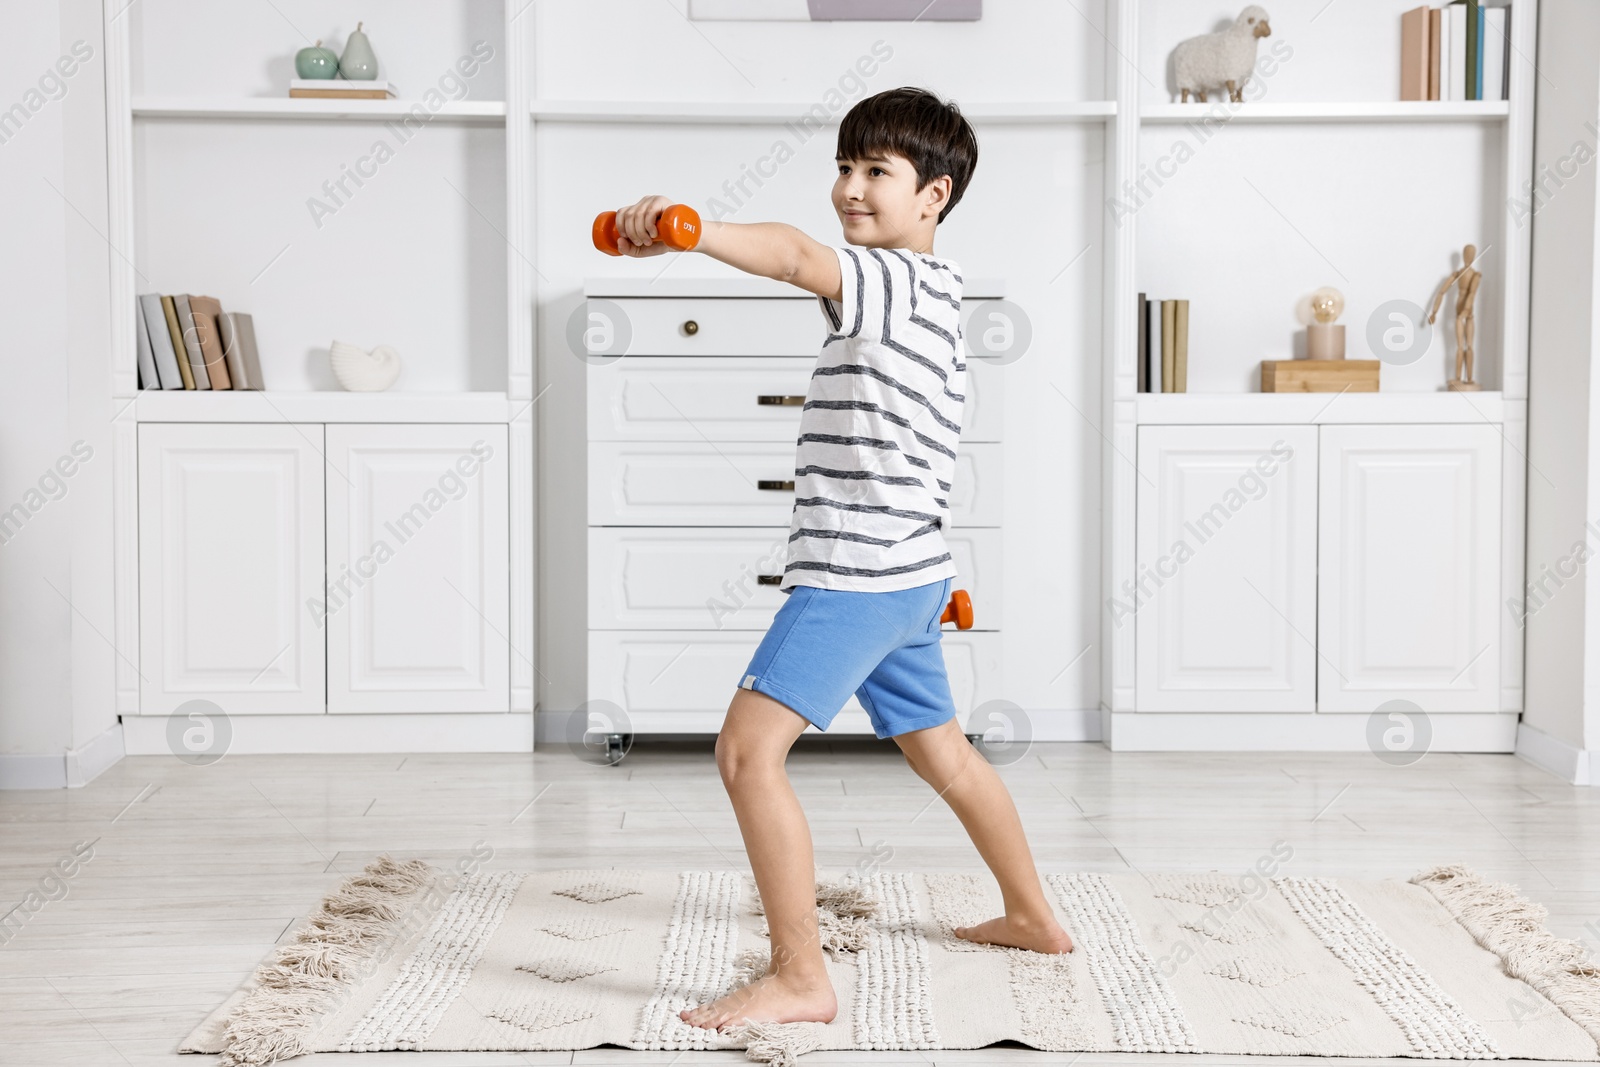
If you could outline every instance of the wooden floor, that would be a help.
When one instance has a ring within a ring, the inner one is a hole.
[[[93,858],[0,949],[0,1065],[208,1064],[210,1057],[178,1057],[176,1046],[338,881],[382,853],[451,865],[481,841],[494,851],[489,869],[627,866],[674,868],[745,866],[739,835],[706,743],[640,744],[616,768],[588,764],[559,746],[530,756],[232,756],[206,768],[158,757],[127,758],[81,791],[0,792],[0,914],[24,896],[80,841],[93,841]],[[1512,756],[1430,754],[1410,767],[1393,767],[1367,754],[1117,754],[1095,744],[1039,744],[1002,771],[1018,802],[1041,868],[1059,870],[1247,869],[1281,839],[1294,851],[1283,873],[1403,878],[1432,865],[1463,862],[1549,906],[1554,933],[1585,938],[1600,956],[1600,790],[1572,787]],[[789,769],[811,821],[819,865],[835,872],[878,857],[887,869],[982,869],[956,820],[884,741],[815,738],[798,745]],[[574,1053],[318,1055],[288,1062],[325,1066],[744,1063],[742,1053],[652,1053],[602,1048]],[[802,1064],[1172,1063],[1173,1056],[1047,1055],[1018,1047],[965,1052],[812,1054]],[[1237,1057],[1192,1056],[1183,1063],[1239,1062]],[[1325,1062],[1258,1058],[1251,1063]]]

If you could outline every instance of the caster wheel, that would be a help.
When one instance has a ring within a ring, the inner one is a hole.
[[[983,745],[983,735],[970,733],[965,736],[970,743],[981,750]]]
[[[605,734],[606,748],[606,761],[608,765],[615,766],[623,760],[629,747],[623,734],[617,733]]]

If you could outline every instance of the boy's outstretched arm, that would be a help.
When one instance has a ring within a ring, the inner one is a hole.
[[[841,299],[841,274],[837,255],[833,249],[813,239],[795,227],[781,223],[744,223],[708,222],[703,224],[704,232],[696,250],[745,271],[790,283],[808,292],[837,301]]]
[[[781,223],[756,223],[744,224],[712,221],[703,223],[700,239],[695,250],[751,274],[787,282],[814,294],[838,301],[842,296],[838,257],[832,248],[817,241],[795,227]],[[667,246],[654,240],[656,218],[674,201],[653,195],[617,212],[618,250],[628,256],[645,257],[668,251]]]

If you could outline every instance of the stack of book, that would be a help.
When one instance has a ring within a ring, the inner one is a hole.
[[[1140,292],[1138,299],[1138,330],[1137,389],[1141,392],[1186,392],[1189,307],[1189,299],[1148,299],[1147,294]]]
[[[289,94],[291,98],[350,99],[387,99],[397,96],[394,85],[386,81],[331,79],[297,79],[291,79]]]
[[[217,299],[207,296],[139,294],[136,321],[139,387],[143,389],[228,390],[264,390],[251,315],[241,312],[223,312]]]
[[[1466,101],[1507,99],[1511,50],[1509,6],[1489,7],[1477,0],[1455,0],[1441,8],[1419,7],[1401,14],[1402,51],[1401,99],[1408,101]]]

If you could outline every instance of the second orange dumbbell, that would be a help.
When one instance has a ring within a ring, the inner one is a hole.
[[[689,251],[696,247],[702,231],[701,220],[694,208],[678,203],[665,209],[656,218],[657,239],[675,251]],[[615,211],[606,211],[597,216],[591,228],[595,248],[614,256],[620,256]]]
[[[974,616],[971,599],[967,591],[963,589],[958,589],[953,592],[950,601],[940,619],[940,624],[954,621],[958,629],[963,630],[969,629],[973,626]]]

